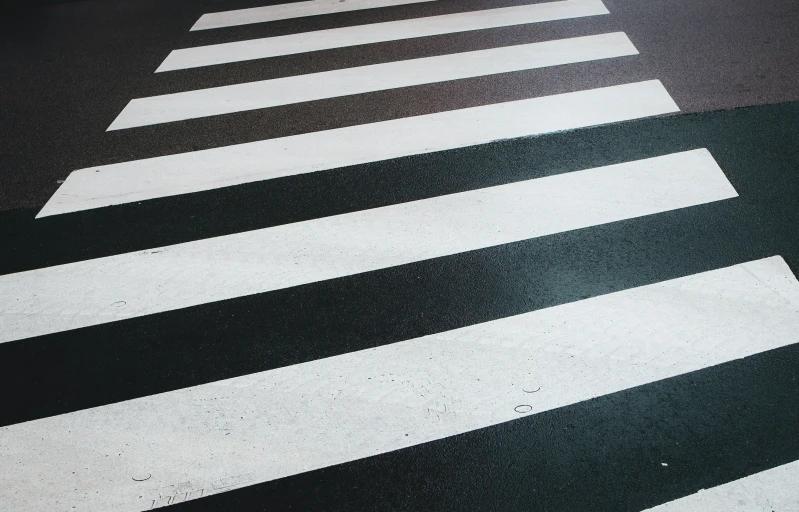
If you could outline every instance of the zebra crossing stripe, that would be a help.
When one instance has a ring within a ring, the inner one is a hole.
[[[323,50],[390,41],[550,21],[607,14],[607,10],[600,0],[568,0],[562,1],[452,14],[332,29],[319,31],[180,49],[171,52],[155,72],[162,72]]]
[[[6,427],[1,430],[2,440],[0,486],[16,490],[7,506],[14,510],[45,510],[55,503],[87,510],[136,511],[214,493],[226,488],[259,483],[425,443],[662,380],[792,344],[799,329],[799,284],[783,259],[778,256],[574,302],[537,311],[366,350]]]
[[[385,268],[735,197],[736,192],[707,150],[697,150],[563,174],[470,191],[159,248],[0,276],[0,343],[275,290]]]
[[[225,114],[391,89],[589,61],[634,55],[638,53],[625,33],[612,33],[519,45],[400,61],[210,88],[136,99],[130,101],[109,127],[109,131]]]
[[[386,121],[205,150],[82,169],[72,172],[38,214],[38,218],[119,204],[189,193],[413,155],[458,148],[501,140],[622,121],[675,112],[680,110],[659,81],[648,81],[483,106]]]
[[[758,512],[791,511],[799,510],[799,492],[796,487],[799,482],[799,460],[742,478],[710,489],[704,489],[692,495],[649,509],[648,512],[692,512],[700,510],[711,512]]]
[[[310,1],[292,2],[267,6],[204,14],[200,18],[190,30],[195,31],[274,21],[327,14],[411,4],[431,1],[435,0],[346,0],[308,0]]]

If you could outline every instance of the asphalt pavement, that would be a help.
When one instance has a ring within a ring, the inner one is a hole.
[[[164,506],[194,510],[659,510],[799,510],[799,281],[799,6],[796,2],[569,0],[561,17],[528,23],[292,53],[325,30],[334,47],[349,29],[380,39],[392,25],[373,24],[547,4],[525,0],[440,0],[346,7],[324,0],[301,2],[319,14],[203,30],[190,30],[203,14],[269,5],[252,0],[91,0],[41,5],[4,15],[0,32],[0,386],[8,392],[0,414],[0,508],[12,510],[147,510]],[[172,50],[260,39],[286,55],[155,73]],[[437,78],[488,51],[522,45],[554,61],[452,80]],[[613,57],[599,44],[576,38],[621,32],[636,49]],[[277,90],[276,106],[257,106],[267,95],[233,87],[258,82],[304,85]],[[112,129],[137,101],[151,125]],[[353,95],[338,71],[365,66]],[[570,15],[572,4],[607,10],[607,14]],[[558,53],[534,44],[578,40]],[[181,115],[179,122],[151,121],[162,115]],[[194,100],[183,92],[215,90]],[[405,60],[401,74],[386,66]]]

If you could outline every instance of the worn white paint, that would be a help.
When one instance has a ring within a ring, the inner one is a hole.
[[[224,147],[82,169],[72,172],[36,217],[42,217],[126,203],[195,192],[412,155],[464,147],[499,140],[615,122],[674,112],[679,110],[659,81],[650,81],[490,105],[336,129]]]
[[[200,18],[190,30],[193,31],[220,28],[312,16],[409,4],[426,2],[435,0],[308,0],[310,1],[293,2],[267,6],[204,14]]]
[[[563,174],[279,226],[149,250],[0,276],[0,343],[8,341],[161,312],[375,270],[556,233],[736,197],[736,193],[708,151],[704,149]]]
[[[710,489],[702,490],[697,493],[648,510],[654,512],[792,512],[799,511],[799,460],[791,463],[780,466]]]
[[[274,37],[263,38],[174,50],[167,57],[155,72],[162,72],[279,56],[351,46],[461,32],[597,15],[608,14],[607,10],[600,0],[568,0],[494,9],[347,27]]]
[[[131,100],[107,130],[115,130],[231,113],[364,93],[474,77],[638,54],[625,33],[612,33],[496,48],[371,65],[183,92]]]
[[[448,437],[716,365],[794,343],[799,329],[799,284],[781,257],[774,257],[371,349],[12,426],[0,429],[0,501],[16,512],[60,509],[135,511],[214,493],[227,487],[267,481]],[[523,390],[532,386],[539,389],[534,395]]]

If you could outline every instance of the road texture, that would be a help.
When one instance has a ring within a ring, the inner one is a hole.
[[[173,50],[284,36],[329,31],[337,42],[344,32],[386,34],[372,24],[553,4],[526,0],[436,0],[348,10],[327,0],[304,1],[320,14],[204,30],[190,30],[203,14],[269,5],[269,1],[86,0],[18,10],[3,17],[0,38],[0,385],[8,391],[0,415],[0,510],[147,510],[164,506],[190,510],[658,510],[799,510],[799,281],[799,6],[796,2],[569,0],[560,19],[433,35],[401,39],[154,73]],[[435,78],[491,50],[574,38],[548,65],[522,62],[511,72],[479,71],[458,80]],[[638,53],[609,56],[575,38],[621,32]],[[179,93],[258,82],[304,85],[246,98],[242,88],[220,89],[194,101]],[[183,120],[112,129],[133,106],[135,99],[148,119],[178,111]],[[353,95],[336,72],[364,66]],[[571,8],[606,9],[607,14],[569,15]],[[392,75],[390,65],[403,61],[403,73]],[[72,205],[48,214],[45,205]]]

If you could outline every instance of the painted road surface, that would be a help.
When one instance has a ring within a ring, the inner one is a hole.
[[[607,8],[598,0],[568,0],[452,14],[340,28],[322,31],[204,46],[172,51],[155,72],[169,71],[330,49],[438,35],[582,17],[608,14]]]
[[[298,2],[110,0],[56,3],[14,11],[3,20],[0,227],[0,384],[7,392],[0,413],[0,508],[11,510],[413,510],[794,510],[799,500],[794,474],[799,456],[799,152],[799,7],[787,0],[767,3],[669,0],[652,5],[620,0],[310,0]]]
[[[281,20],[365,9],[380,8],[432,0],[351,0],[345,3],[338,0],[308,0],[304,1],[210,13],[202,15],[190,30],[202,30]]]
[[[301,285],[592,226],[737,197],[736,192],[707,150],[689,152],[531,180],[231,235],[14,274],[0,276],[2,322],[0,343]]]
[[[387,63],[263,81],[259,81],[132,100],[109,127],[109,131],[292,104],[412,86],[568,64],[633,55],[639,53],[623,32],[585,37],[536,43]]]
[[[788,464],[753,475],[707,490],[702,490],[695,494],[649,510],[656,512],[677,512],[699,510],[720,511],[755,511],[794,510],[799,509],[799,496],[792,490],[799,477],[799,461]]]
[[[79,170],[72,173],[39,213],[39,217],[205,190],[401,157],[445,150],[502,140],[616,122],[679,111],[660,82],[650,81],[497,104],[310,133],[231,146]],[[313,146],[314,152],[302,151]]]
[[[18,466],[13,474],[0,477],[3,488],[21,490],[13,509],[39,509],[65,499],[87,510],[147,510],[160,498],[144,491],[131,474],[156,474],[149,486],[164,487],[189,477],[196,482],[213,482],[234,475],[247,475],[248,483],[258,483],[463,433],[747,356],[788,344],[799,327],[799,284],[781,259],[776,257],[629,290],[367,350],[98,408],[4,428],[2,464]],[[160,456],[178,446],[182,453],[176,460]],[[76,475],[64,483],[60,475]]]

